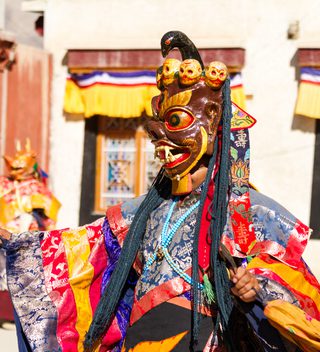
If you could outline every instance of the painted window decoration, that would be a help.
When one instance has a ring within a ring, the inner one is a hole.
[[[96,173],[95,204],[94,209],[95,213],[103,213],[108,207],[141,195],[147,192],[151,185],[160,168],[160,161],[154,159],[154,147],[143,128],[143,124],[141,120],[137,119],[123,119],[101,118],[97,137],[96,152]]]
[[[111,138],[105,137],[103,142],[101,170],[101,188],[100,207],[104,209],[111,205],[113,205],[131,198],[135,196],[135,169],[134,171],[136,148],[134,135],[126,138]]]

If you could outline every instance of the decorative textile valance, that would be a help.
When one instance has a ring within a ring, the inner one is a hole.
[[[309,67],[301,67],[300,72],[300,81],[297,100],[295,110],[295,114],[304,116],[312,118],[320,118],[320,69]]]
[[[230,74],[231,97],[232,101],[237,105],[243,109],[245,110],[246,108],[246,101],[245,92],[243,86],[242,77],[241,73]]]
[[[148,116],[152,116],[151,105],[151,101],[152,97],[159,94],[156,84],[156,71],[111,72],[96,71],[88,74],[70,74],[67,79],[64,100],[64,111],[68,114],[81,114],[87,118],[96,115],[127,118],[138,117],[145,112]],[[232,99],[240,108],[245,108],[245,97],[240,73],[236,73],[231,75],[231,85]]]

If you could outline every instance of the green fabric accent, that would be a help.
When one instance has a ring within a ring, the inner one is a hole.
[[[212,285],[207,274],[206,273],[203,277],[204,291],[205,296],[208,303],[209,304],[215,303],[215,293]]]
[[[295,332],[293,328],[291,327],[288,328],[288,329],[291,334],[295,334]]]
[[[247,256],[246,258],[248,263],[250,263],[252,261],[253,257],[251,256]]]

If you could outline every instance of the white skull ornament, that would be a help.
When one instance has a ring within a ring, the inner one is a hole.
[[[205,81],[208,86],[214,89],[219,89],[222,85],[226,79],[228,75],[228,71],[226,65],[223,63],[218,61],[214,61],[209,64],[209,65],[205,70]]]
[[[176,74],[179,70],[179,67],[181,63],[181,61],[176,59],[171,58],[167,58],[164,62],[163,64],[162,71],[162,77],[161,75],[163,85],[166,86],[170,85],[176,78]]]
[[[200,80],[202,73],[202,69],[200,64],[197,60],[193,59],[187,59],[182,62],[180,66],[179,73],[179,79],[181,84],[187,86],[192,85],[196,83]]]

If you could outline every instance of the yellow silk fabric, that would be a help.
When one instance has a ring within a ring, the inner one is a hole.
[[[3,197],[0,198],[0,224],[6,224],[11,221],[15,218],[23,213],[28,213],[37,208],[43,209],[46,216],[56,222],[59,209],[61,205],[59,201],[53,196],[49,197],[45,195],[41,194],[34,194],[30,195],[25,195],[20,197],[16,197],[14,201],[7,203]]]
[[[268,303],[264,311],[271,324],[278,330],[289,340],[293,342],[306,352],[315,352],[320,351],[320,322],[312,318],[299,308],[287,302],[280,300],[276,300]]]
[[[83,345],[85,335],[89,328],[92,318],[92,312],[89,294],[90,287],[94,274],[94,269],[88,260],[90,253],[90,246],[87,237],[87,231],[84,227],[75,231],[63,231],[62,238],[65,248],[69,271],[69,282],[73,292],[76,305],[77,316],[76,329],[79,333],[78,350],[76,351],[80,352],[84,350]]]
[[[300,82],[297,100],[295,110],[295,114],[317,119],[320,118],[320,84],[313,84],[305,82]]]
[[[246,108],[246,99],[244,89],[241,85],[240,87],[231,88],[231,98],[232,102],[233,102],[241,108],[245,110]]]
[[[310,297],[315,303],[319,310],[320,304],[320,296],[318,290],[307,281],[302,273],[280,262],[270,264],[265,262],[258,257],[253,258],[247,266],[247,269],[259,268],[264,269],[270,270],[278,276],[284,281],[291,287],[303,295]]]

